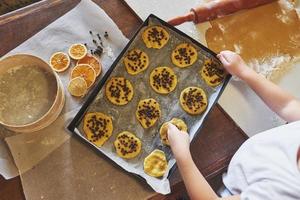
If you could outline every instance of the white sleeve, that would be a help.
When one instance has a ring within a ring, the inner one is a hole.
[[[261,180],[261,181],[247,187],[247,189],[242,192],[241,195],[241,200],[273,200],[275,199],[284,197],[285,200],[298,200],[299,196],[294,193],[290,191],[292,189],[287,185],[285,186],[279,183],[277,183],[273,181],[265,180]],[[279,184],[280,186],[276,185]],[[280,188],[280,190],[277,189]]]

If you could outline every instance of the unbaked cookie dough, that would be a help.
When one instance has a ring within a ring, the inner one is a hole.
[[[200,114],[206,110],[208,104],[206,95],[203,89],[202,89],[198,87],[187,87],[181,92],[180,97],[180,103],[183,110],[190,114],[195,115]]]
[[[131,159],[137,156],[141,152],[141,148],[142,144],[139,138],[138,138],[133,134],[127,131],[122,131],[124,132],[119,133],[115,141],[114,142],[115,149],[118,156],[127,159]]]
[[[105,92],[107,99],[112,103],[116,105],[126,105],[132,99],[134,94],[133,89],[133,87],[129,80],[128,80],[123,77],[112,77],[108,82],[106,85]]]
[[[144,128],[148,128],[154,125],[159,118],[160,118],[161,114],[160,106],[158,102],[154,99],[152,98],[148,98],[150,99],[144,99],[139,102],[138,105],[136,112],[136,117],[140,123],[143,127]]]
[[[150,77],[150,85],[155,92],[162,94],[167,94],[171,92],[176,88],[177,82],[177,77],[173,70],[171,68],[167,67],[157,67],[151,72]]]
[[[188,129],[186,123],[182,120],[177,118],[173,118],[173,119],[167,122],[163,123],[161,127],[159,132],[160,134],[160,136],[162,143],[169,146],[170,145],[168,139],[167,135],[168,131],[168,123],[172,123],[174,125],[181,131],[187,132]]]
[[[84,133],[85,133],[88,140],[97,146],[100,147],[107,141],[112,134],[113,130],[113,127],[112,118],[100,112],[90,112],[92,113],[87,113],[84,118],[83,129]]]
[[[129,74],[134,75],[138,74],[145,70],[146,70],[149,65],[149,58],[147,54],[139,49],[133,49],[129,51],[126,56],[125,56],[123,61],[126,69]]]
[[[151,26],[147,28],[143,31],[142,38],[146,46],[147,47],[149,48],[160,49],[166,45],[169,39],[169,34],[165,29],[160,26]]]
[[[224,68],[220,65],[211,59],[206,59],[200,71],[200,75],[205,81],[209,86],[214,87],[220,84],[224,79],[226,75]]]
[[[190,66],[195,63],[198,57],[198,55],[196,49],[191,44],[187,43],[181,43],[173,50],[171,55],[171,59],[174,65],[179,66],[177,67],[184,68]]]
[[[153,177],[160,177],[164,175],[168,167],[168,165],[166,157],[164,152],[160,150],[156,149],[148,155],[144,160],[144,169],[145,173]]]

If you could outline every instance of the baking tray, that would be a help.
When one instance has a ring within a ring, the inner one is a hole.
[[[156,16],[151,14],[145,21],[114,62],[102,79],[97,82],[96,86],[90,94],[77,114],[68,126],[68,130],[77,135],[115,162],[124,169],[145,179],[152,188],[157,192],[164,193],[168,193],[169,187],[168,177],[172,172],[174,168],[175,160],[169,147],[165,146],[160,142],[159,131],[161,124],[175,117],[183,119],[188,125],[190,137],[193,139],[198,134],[204,120],[216,102],[223,91],[231,76],[227,75],[222,84],[215,88],[209,87],[200,77],[198,73],[205,59],[210,58],[220,63],[216,57],[216,54],[199,43],[184,33],[173,27]],[[96,146],[85,138],[82,128],[82,120],[86,112],[93,112],[95,111],[102,112],[109,115],[113,118],[114,129],[113,134],[109,140],[100,148]],[[135,89],[134,98],[125,106],[117,106],[110,103],[106,98],[104,92],[104,86],[106,82],[111,76],[122,76],[131,81]],[[199,86],[205,90],[207,94],[209,104],[205,112],[201,115],[193,116],[189,115],[182,110],[179,104],[179,96],[181,91],[188,86]],[[176,89],[168,95],[163,95],[155,93],[150,86],[148,82],[148,78],[151,71],[158,66],[169,66],[174,70],[178,78],[178,83]],[[126,130],[135,133],[142,141],[142,151],[137,158],[126,160],[118,157],[115,152],[113,144],[117,134]],[[153,127],[144,130],[135,117],[135,111],[138,101],[146,98],[155,98],[160,103],[162,115]],[[144,158],[155,149],[160,149],[165,152],[168,162],[169,169],[163,178],[157,178],[151,177],[144,173],[142,167]],[[170,55],[172,50],[181,42],[187,42],[192,43],[197,50],[198,54],[198,60],[191,66],[183,69],[177,67],[171,62]],[[123,57],[127,52],[134,48],[138,48],[147,53],[150,60],[150,64],[146,71],[134,76],[128,74],[123,64]],[[170,38],[167,44],[160,50],[147,48],[141,38],[141,34],[148,25],[159,25],[164,27],[170,34]]]

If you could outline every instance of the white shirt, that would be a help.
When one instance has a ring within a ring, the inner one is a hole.
[[[233,157],[229,165],[227,174],[223,176],[223,181],[227,189],[233,194],[240,194],[242,200],[300,200],[300,171],[297,162],[297,153],[300,146],[300,121],[298,121],[263,132],[252,137],[244,143]]]

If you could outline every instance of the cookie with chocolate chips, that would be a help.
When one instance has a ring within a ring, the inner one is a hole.
[[[163,123],[161,127],[159,132],[160,134],[160,136],[162,143],[169,146],[170,145],[168,139],[167,135],[168,129],[168,123],[172,123],[174,125],[181,131],[187,132],[188,129],[186,123],[182,120],[177,118],[173,118],[173,119],[167,122]]]
[[[139,49],[131,49],[124,58],[123,62],[128,73],[132,75],[135,75],[142,72],[142,71],[146,70],[149,65],[149,58],[147,54]]]
[[[168,163],[164,152],[160,150],[156,149],[148,155],[144,160],[144,169],[145,173],[153,177],[160,177],[164,175],[167,170],[168,166]]]
[[[161,114],[160,106],[158,102],[154,99],[152,98],[148,98],[150,99],[144,99],[140,101],[139,100],[138,106],[136,112],[136,117],[140,123],[143,127],[144,128],[148,128],[154,125],[159,118],[160,118]]]
[[[206,94],[203,89],[202,89],[198,87],[188,87],[183,90],[180,95],[180,103],[183,110],[190,114],[195,115],[200,114],[206,110],[208,103],[207,99]]]
[[[133,91],[133,87],[130,81],[123,77],[112,77],[108,82],[106,85],[105,92],[107,99],[112,103],[116,105],[125,105],[131,101],[133,97],[134,93]]]
[[[217,62],[212,60],[213,59],[206,59],[199,73],[200,73],[200,75],[205,81],[209,86],[214,87],[218,86],[224,79],[226,75],[225,69],[218,63]]]
[[[97,146],[100,147],[109,139],[112,134],[113,128],[112,118],[100,112],[90,112],[92,113],[87,113],[84,118],[83,126],[83,130],[88,140],[93,143]]]
[[[163,27],[159,26],[151,26],[147,28],[143,31],[142,38],[146,46],[147,47],[149,48],[160,49],[166,45],[169,39],[169,34]]]
[[[190,66],[195,63],[198,57],[198,55],[196,49],[191,44],[187,43],[181,43],[173,50],[171,55],[171,59],[174,65],[179,66],[177,67],[184,68]]]
[[[162,94],[167,94],[171,92],[176,88],[177,82],[177,77],[173,70],[171,68],[167,67],[157,67],[151,72],[150,77],[150,85],[155,92]]]
[[[135,157],[141,152],[141,148],[142,144],[139,138],[138,138],[133,134],[127,131],[126,131],[119,133],[115,141],[114,140],[114,144],[116,151],[116,152],[119,157],[127,159],[131,159]]]

